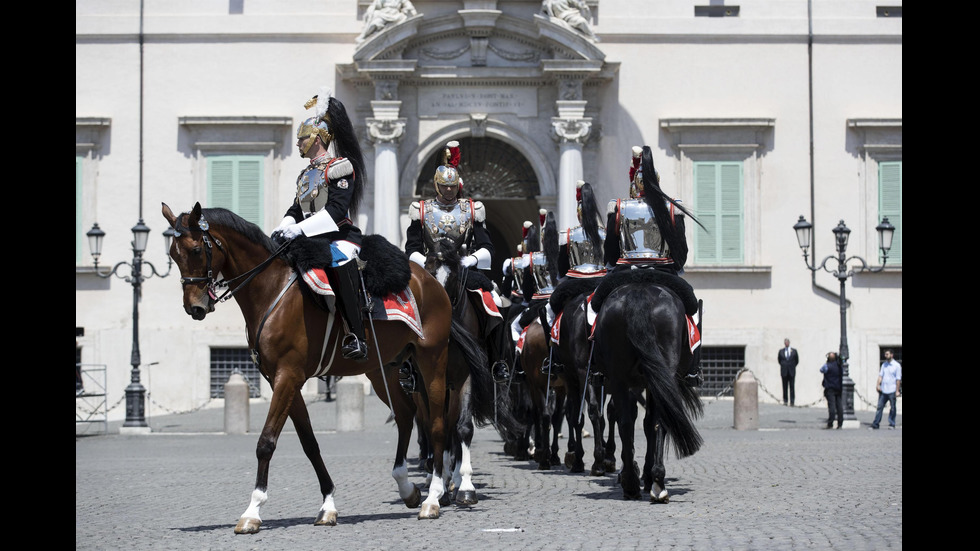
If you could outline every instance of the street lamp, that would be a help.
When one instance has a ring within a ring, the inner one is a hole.
[[[808,252],[813,226],[801,215],[797,223],[793,226],[808,269],[812,272],[823,270],[834,275],[840,282],[839,304],[840,308],[840,342],[838,355],[841,363],[843,382],[844,420],[855,420],[854,409],[854,382],[849,376],[849,352],[846,329],[846,308],[845,283],[848,278],[856,273],[866,272],[875,273],[882,271],[887,263],[887,256],[892,244],[895,229],[886,216],[876,228],[879,238],[879,245],[882,255],[882,266],[875,268],[869,268],[865,260],[859,256],[845,257],[850,231],[842,219],[833,230],[835,238],[837,255],[828,255],[819,266],[810,266]],[[828,268],[827,262],[835,259],[837,263],[836,271]],[[861,263],[858,267],[849,269],[848,264],[852,260]]]
[[[123,427],[148,427],[145,417],[145,388],[140,384],[139,317],[139,303],[141,296],[141,286],[143,281],[153,276],[168,277],[173,263],[169,256],[169,250],[175,234],[173,229],[169,228],[163,233],[168,260],[168,269],[166,273],[159,273],[151,263],[142,259],[151,229],[144,224],[142,216],[132,230],[134,238],[132,242],[133,258],[131,263],[119,262],[107,273],[100,272],[98,263],[102,250],[102,243],[106,233],[95,223],[87,235],[95,272],[99,277],[108,278],[114,275],[132,284],[133,288],[133,333],[131,363],[132,367],[130,384],[126,389],[126,419]],[[117,272],[125,265],[131,269],[129,275]],[[152,270],[149,275],[143,275],[144,263]]]

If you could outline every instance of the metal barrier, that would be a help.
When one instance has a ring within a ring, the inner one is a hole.
[[[80,373],[82,381],[82,389],[76,389],[76,434],[79,434],[79,427],[81,427],[81,434],[86,434],[91,427],[101,426],[101,433],[108,434],[108,412],[106,390],[107,382],[106,375],[107,369],[105,364],[75,364]]]

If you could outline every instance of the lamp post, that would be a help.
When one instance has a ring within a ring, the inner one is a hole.
[[[130,384],[126,387],[126,419],[122,427],[142,428],[148,426],[145,417],[145,389],[140,382],[139,317],[139,303],[141,296],[141,288],[143,281],[154,276],[168,277],[173,263],[169,256],[169,251],[174,235],[173,229],[169,228],[163,233],[168,257],[168,268],[166,273],[159,273],[152,263],[143,260],[143,254],[147,245],[150,228],[146,226],[141,216],[137,224],[132,229],[134,238],[132,243],[133,257],[131,263],[119,262],[107,273],[100,272],[98,264],[102,249],[102,243],[106,233],[95,223],[87,235],[95,272],[99,277],[108,278],[114,275],[130,283],[133,288],[133,327],[131,363],[132,367]],[[131,268],[129,275],[118,271],[124,266]],[[148,265],[151,271],[147,276],[143,274],[143,265]]]
[[[803,252],[804,260],[808,269],[812,272],[823,270],[834,275],[840,282],[839,304],[840,310],[840,340],[838,356],[840,360],[843,380],[844,420],[856,420],[854,413],[854,382],[849,376],[849,350],[847,340],[845,282],[852,275],[863,272],[876,273],[883,270],[887,261],[887,256],[892,244],[895,229],[886,216],[876,228],[879,238],[879,246],[882,253],[882,266],[875,268],[869,268],[865,260],[858,256],[845,257],[850,231],[842,219],[833,230],[836,244],[836,255],[828,255],[819,266],[811,265],[808,258],[808,251],[813,226],[801,215],[794,227],[799,245]],[[836,261],[836,269],[829,268],[827,263],[832,260]],[[849,269],[848,262],[855,261],[861,265]]]

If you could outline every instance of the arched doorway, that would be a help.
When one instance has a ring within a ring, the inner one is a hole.
[[[464,183],[464,195],[482,201],[487,209],[487,225],[495,251],[490,276],[500,283],[502,261],[516,254],[516,246],[522,241],[522,227],[525,220],[537,221],[539,208],[536,198],[540,193],[540,187],[535,173],[529,161],[520,151],[500,140],[484,137],[478,138],[464,137],[458,139],[460,146],[460,160],[459,171]],[[436,168],[442,161],[443,150],[441,147],[425,161],[415,186],[415,195],[426,200],[434,199],[435,191],[432,178]]]

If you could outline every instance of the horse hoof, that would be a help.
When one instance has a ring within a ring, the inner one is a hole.
[[[606,472],[614,472],[617,470],[616,467],[616,461],[614,460],[609,460],[607,459],[604,463],[604,467]]]
[[[596,466],[593,466],[590,471],[590,476],[605,476],[606,472],[600,468]]]
[[[651,502],[656,503],[669,503],[669,494],[665,487],[660,484],[655,482],[651,491],[650,490]]]
[[[423,504],[418,517],[419,520],[428,519],[435,519],[439,518],[439,505],[427,504]]]
[[[405,505],[409,508],[415,508],[419,506],[421,502],[421,493],[418,487],[416,486],[413,491],[411,495],[403,499]]]
[[[449,492],[444,492],[439,499],[439,506],[447,506],[452,503],[452,498]]]
[[[260,532],[261,519],[241,517],[235,528],[235,534],[252,534]]]
[[[475,490],[468,490],[457,492],[456,501],[457,505],[474,505],[478,503],[477,495]]]
[[[314,524],[316,526],[336,526],[337,522],[337,511],[320,511],[316,520]]]

